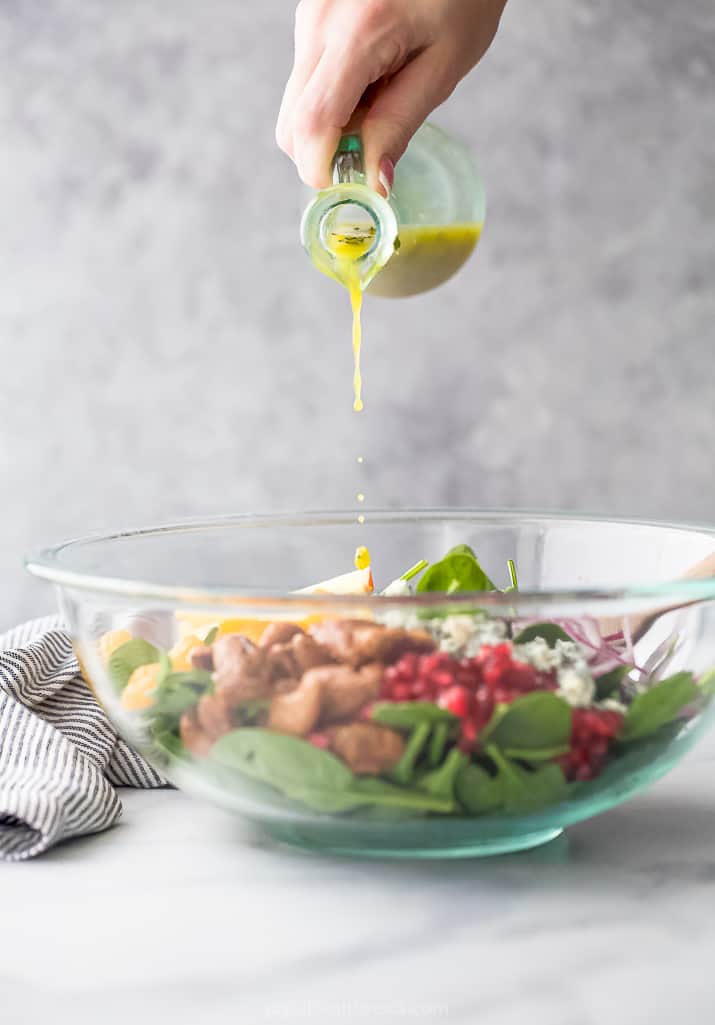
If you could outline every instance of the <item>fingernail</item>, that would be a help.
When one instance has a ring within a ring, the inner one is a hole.
[[[383,157],[379,162],[378,180],[384,192],[385,198],[389,198],[394,182],[394,163],[387,157]]]

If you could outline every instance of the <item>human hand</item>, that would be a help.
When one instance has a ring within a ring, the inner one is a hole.
[[[451,94],[456,85],[483,56],[495,36],[506,0],[300,0],[296,11],[294,65],[285,90],[276,128],[277,143],[294,161],[302,180],[317,189],[330,184],[331,163],[341,135],[347,126],[359,127],[363,142],[368,183],[386,196],[392,185],[394,166],[408,145],[409,140],[428,115]]]

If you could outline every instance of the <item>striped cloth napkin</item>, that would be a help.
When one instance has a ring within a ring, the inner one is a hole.
[[[117,823],[123,810],[115,786],[154,788],[169,785],[144,759],[121,740],[81,676],[69,636],[56,616],[35,620],[0,636],[0,861],[19,861],[31,858],[67,838],[99,832]]]

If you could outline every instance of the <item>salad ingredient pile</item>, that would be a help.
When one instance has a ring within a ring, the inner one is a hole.
[[[715,692],[715,669],[698,677],[684,670],[659,680],[637,667],[628,631],[602,636],[597,622],[588,619],[541,622],[519,620],[515,614],[495,616],[478,607],[478,596],[499,590],[468,546],[459,544],[432,566],[422,560],[382,591],[384,597],[442,594],[446,601],[417,607],[393,602],[356,618],[324,614],[302,621],[226,621],[194,627],[168,652],[121,630],[102,637],[98,648],[125,710],[146,722],[152,744],[168,762],[192,760],[240,786],[249,778],[267,786],[267,791],[321,812],[401,814],[484,815],[525,813],[587,794],[597,787],[618,786],[633,769],[653,761],[697,716]],[[366,550],[356,553],[357,570],[304,589],[304,593],[366,593],[374,588]],[[449,595],[475,594],[475,603],[449,608]],[[516,569],[511,562],[505,593],[518,589]]]

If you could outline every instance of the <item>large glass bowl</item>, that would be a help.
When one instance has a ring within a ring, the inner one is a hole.
[[[122,736],[180,788],[245,817],[275,839],[325,851],[378,856],[469,856],[517,850],[549,841],[567,825],[605,811],[657,780],[677,762],[710,722],[715,684],[715,530],[535,513],[408,511],[370,513],[362,524],[350,513],[225,518],[77,540],[45,550],[27,563],[31,572],[54,583],[87,680]],[[378,590],[423,558],[433,565],[456,545],[469,545],[498,591],[408,594],[402,582],[388,596],[351,592],[366,585],[367,572],[348,578],[348,594],[296,593],[299,589],[349,571],[357,546],[368,546]],[[515,563],[519,590],[509,590],[508,559]]]

